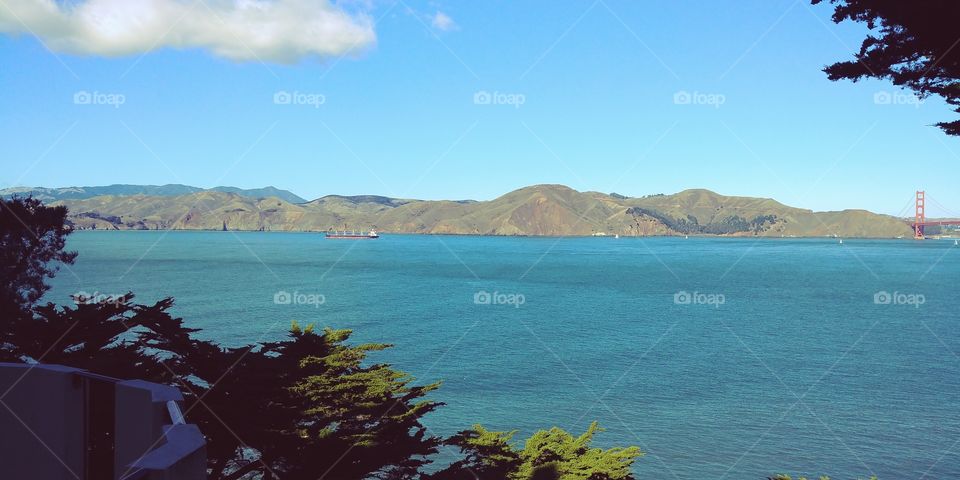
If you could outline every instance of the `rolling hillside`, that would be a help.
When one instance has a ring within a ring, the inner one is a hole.
[[[514,191],[489,201],[428,201],[371,196],[326,196],[310,202],[295,204],[274,196],[258,198],[235,193],[207,190],[175,196],[139,195],[111,195],[56,201],[69,207],[71,222],[79,229],[169,229],[281,231],[323,231],[336,228],[374,229],[396,233],[511,235],[569,235],[618,234],[628,236],[674,235],[785,236],[831,236],[888,238],[912,235],[907,224],[896,218],[860,210],[817,212],[790,207],[770,199],[723,196],[707,190],[688,190],[675,194],[632,198],[595,192],[580,192],[561,185],[536,185]]]
[[[147,195],[152,196],[178,196],[206,191],[217,191],[237,194],[248,197],[259,198],[274,196],[291,203],[304,203],[306,200],[288,191],[275,188],[271,186],[257,189],[243,189],[226,186],[220,186],[208,189],[179,184],[155,185],[141,185],[116,184],[106,186],[50,188],[40,187],[16,187],[0,189],[0,198],[7,198],[14,195],[29,196],[48,202],[60,200],[71,200],[86,199],[104,195],[119,196]]]

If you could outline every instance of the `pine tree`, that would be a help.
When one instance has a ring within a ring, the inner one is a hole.
[[[447,440],[448,444],[458,447],[465,456],[464,460],[455,463],[434,475],[426,476],[427,480],[463,480],[479,478],[502,478],[512,480],[550,479],[563,480],[632,480],[631,465],[643,454],[638,447],[602,449],[590,447],[594,437],[601,429],[595,421],[579,438],[557,427],[538,431],[526,441],[523,449],[518,449],[510,444],[514,432],[491,432],[479,425],[461,432]]]
[[[384,364],[366,364],[367,354],[385,349],[388,345],[377,344],[347,345],[351,331],[326,329],[319,333],[294,323],[287,340],[236,349],[224,349],[221,354],[202,350],[184,359],[191,365],[198,365],[199,378],[218,379],[206,392],[202,402],[211,415],[200,414],[201,429],[211,441],[207,451],[215,451],[211,479],[233,479],[255,471],[264,478],[303,479],[330,478],[361,479],[374,475],[384,478],[414,478],[441,444],[441,439],[428,434],[420,420],[442,404],[423,398],[440,384],[415,386],[411,377]]]
[[[49,288],[46,280],[55,276],[62,264],[68,265],[73,263],[77,253],[64,251],[67,236],[72,231],[66,222],[67,211],[65,207],[46,207],[38,199],[14,197],[9,199],[0,199],[0,361],[16,360],[8,348],[15,325],[31,317],[31,308]]]
[[[928,0],[920,3],[900,0],[812,0],[813,5],[826,1],[835,6],[833,21],[837,23],[847,20],[864,23],[872,32],[863,41],[855,60],[839,62],[824,68],[830,80],[848,79],[854,81],[867,77],[890,80],[894,85],[910,89],[922,97],[933,95],[941,96],[960,113],[960,50],[957,46],[957,20],[960,16],[960,2],[953,0]],[[960,135],[960,121],[937,123],[948,135]]]

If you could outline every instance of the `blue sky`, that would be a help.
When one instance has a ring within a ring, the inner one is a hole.
[[[0,102],[0,141],[4,146],[0,185],[51,186],[184,183],[204,187],[227,185],[250,188],[274,184],[310,199],[327,194],[370,194],[431,199],[490,199],[516,188],[537,183],[562,183],[580,190],[613,191],[633,196],[703,187],[728,195],[771,197],[791,205],[818,210],[861,208],[892,214],[902,213],[918,187],[939,203],[960,212],[960,191],[955,186],[960,160],[960,139],[947,137],[929,125],[955,116],[940,99],[917,100],[881,81],[828,82],[821,67],[850,56],[866,32],[863,26],[829,22],[830,8],[800,1],[755,0],[732,2],[615,1],[374,2],[346,4],[344,12],[364,28],[344,28],[312,41],[325,45],[343,37],[360,38],[365,48],[343,56],[320,53],[290,60],[286,53],[312,47],[298,32],[291,44],[259,49],[257,32],[232,33],[196,46],[182,24],[174,34],[184,45],[165,46],[171,38],[72,45],[56,34],[60,24],[30,26],[44,41],[0,17]],[[927,215],[952,213],[931,205]],[[93,95],[89,104],[74,97],[85,92]],[[261,54],[247,56],[248,43]]]

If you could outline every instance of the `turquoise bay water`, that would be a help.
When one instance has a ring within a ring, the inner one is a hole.
[[[890,241],[806,239],[544,238],[449,237],[388,235],[376,241],[333,241],[316,234],[203,232],[77,232],[68,245],[81,253],[75,266],[61,272],[46,300],[66,304],[70,292],[137,293],[140,303],[175,296],[175,312],[204,336],[231,345],[281,338],[291,319],[355,330],[354,342],[391,342],[395,347],[374,357],[415,375],[420,382],[445,381],[435,398],[448,404],[426,420],[433,433],[447,435],[478,422],[492,429],[519,429],[518,438],[554,425],[579,433],[594,419],[608,429],[597,438],[600,446],[636,444],[647,453],[634,468],[640,478],[689,479],[759,479],[773,473],[830,474],[839,479],[878,474],[882,480],[960,478],[960,295],[960,248],[947,241]],[[295,302],[278,305],[273,297],[282,290],[291,294]],[[474,301],[483,291],[491,294],[490,305]],[[295,303],[323,298],[323,305]]]

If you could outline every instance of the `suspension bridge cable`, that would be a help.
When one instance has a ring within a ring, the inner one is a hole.
[[[934,199],[928,197],[927,200],[932,202],[932,203],[950,216],[956,218],[960,218],[960,214],[956,212],[951,210],[938,202]]]
[[[899,218],[908,218],[908,214],[911,210],[915,203],[915,199],[911,198],[904,207],[900,210],[896,216]]]

